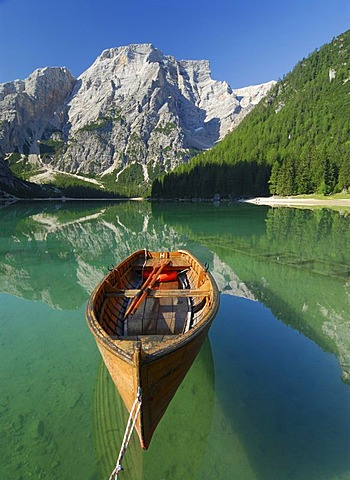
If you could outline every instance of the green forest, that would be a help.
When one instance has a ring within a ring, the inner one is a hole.
[[[258,106],[242,121],[240,125],[213,148],[193,158],[190,162],[155,180],[152,187],[152,198],[210,198],[217,194],[224,198],[236,198],[260,195],[294,195],[315,193],[325,195],[340,192],[349,192],[350,186],[350,29],[298,63],[293,70],[277,83]]]

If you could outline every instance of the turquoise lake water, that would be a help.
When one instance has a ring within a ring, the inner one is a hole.
[[[152,250],[189,249],[203,262],[208,262],[221,292],[220,309],[205,344],[158,427],[148,451],[142,452],[135,434],[129,446],[120,478],[138,480],[210,480],[350,480],[350,213],[346,211],[288,209],[246,205],[178,204],[151,204],[146,202],[92,203],[74,203],[13,205],[0,209],[0,452],[0,479],[11,480],[43,479],[68,480],[82,478],[89,480],[107,479],[114,466],[127,420],[127,413],[107,373],[85,321],[85,308],[89,293],[111,266],[118,263],[133,250],[145,247]]]

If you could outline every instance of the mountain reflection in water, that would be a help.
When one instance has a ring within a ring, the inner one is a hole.
[[[0,210],[0,220],[4,234],[0,238],[0,291],[32,300],[40,300],[58,309],[77,309],[84,303],[88,295],[110,266],[117,264],[131,252],[142,248],[166,250],[191,247],[203,262],[208,262],[223,294],[232,294],[258,300],[270,308],[277,318],[305,334],[323,348],[336,354],[341,364],[343,379],[348,382],[350,375],[350,255],[348,247],[350,243],[350,214],[324,209],[318,210],[258,207],[245,205],[214,207],[210,204],[169,204],[141,202],[122,202],[115,204],[93,203],[52,204],[14,205]]]

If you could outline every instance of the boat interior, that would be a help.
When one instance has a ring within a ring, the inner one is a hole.
[[[112,338],[136,340],[146,336],[162,336],[177,335],[185,333],[201,320],[207,311],[210,300],[210,292],[206,272],[198,263],[183,255],[173,256],[169,258],[145,258],[142,255],[130,262],[124,262],[113,270],[102,285],[95,306],[95,314],[105,332]]]

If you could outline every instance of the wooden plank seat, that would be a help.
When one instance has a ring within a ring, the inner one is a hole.
[[[202,286],[196,289],[156,289],[150,289],[147,296],[153,298],[181,297],[199,297],[208,296],[210,293],[209,285],[203,284]],[[121,297],[132,298],[139,294],[142,289],[116,289],[111,284],[109,289],[106,288],[105,295],[107,297]]]
[[[181,272],[180,271],[189,269],[191,267],[187,264],[183,264],[175,265],[170,264],[165,267],[166,270],[170,270],[173,271],[173,270],[177,271]],[[137,272],[146,271],[152,270],[153,266],[154,265],[135,265],[131,268],[133,268],[133,270]]]
[[[166,258],[165,260],[169,260],[169,264],[167,268],[172,269],[180,270],[189,268],[191,266],[190,265],[187,259],[182,257],[175,257],[173,258]],[[133,268],[137,270],[147,269],[149,268],[153,268],[154,265],[159,263],[165,259],[154,258],[150,258],[152,259],[147,259],[146,262],[142,261],[136,262],[133,264]]]

